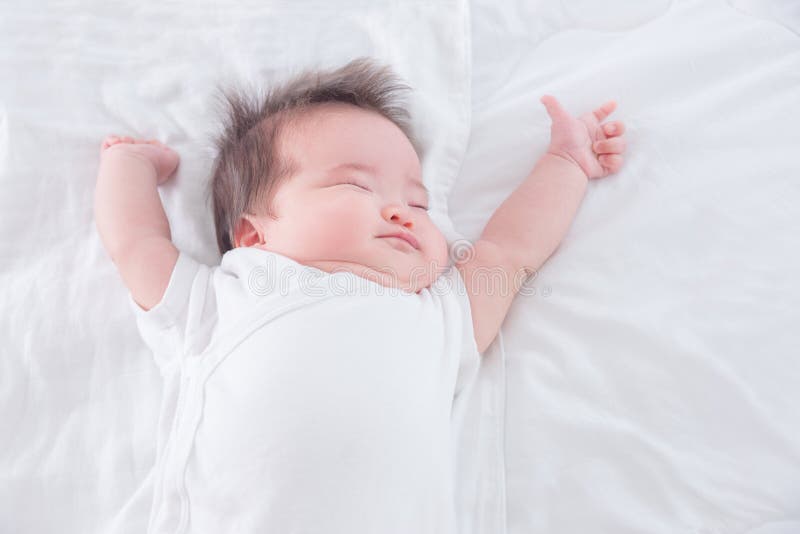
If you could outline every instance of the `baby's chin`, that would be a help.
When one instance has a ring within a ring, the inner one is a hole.
[[[388,275],[384,282],[378,282],[388,287],[397,287],[408,292],[417,293],[422,289],[430,287],[435,281],[444,271],[447,266],[439,263],[433,260],[428,260],[427,262],[421,261],[410,264],[397,265],[395,268],[384,269],[382,272]],[[376,269],[376,271],[381,271],[381,269]]]
[[[441,274],[443,270],[442,266],[435,262],[413,261],[386,261],[386,258],[374,258],[360,261],[330,260],[308,260],[299,262],[332,274],[339,272],[349,272],[393,290],[400,290],[410,293],[417,293],[423,289],[429,287]]]

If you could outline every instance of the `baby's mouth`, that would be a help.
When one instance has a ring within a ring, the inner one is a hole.
[[[395,233],[378,236],[378,237],[383,238],[390,239],[393,241],[402,241],[409,245],[413,249],[417,250],[420,248],[419,243],[415,237],[411,234],[406,232],[395,232]]]
[[[398,237],[392,236],[383,236],[382,238],[388,243],[395,248],[405,251],[410,252],[416,251],[417,249],[404,239]]]

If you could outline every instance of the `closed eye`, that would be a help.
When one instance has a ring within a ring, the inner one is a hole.
[[[342,185],[353,185],[365,190],[370,191],[372,191],[370,189],[360,184],[353,182],[342,182],[341,186]]]
[[[367,187],[362,185],[355,182],[349,181],[344,181],[346,182],[342,182],[338,185],[353,185],[367,191],[372,191]],[[409,205],[412,207],[422,209],[427,211],[430,209],[426,206],[420,205]]]

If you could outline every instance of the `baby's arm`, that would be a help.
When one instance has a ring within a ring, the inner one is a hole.
[[[600,124],[615,108],[615,103],[611,102],[577,119],[569,115],[553,97],[547,96],[541,98],[552,120],[551,144],[524,182],[504,201],[491,217],[468,259],[456,263],[463,277],[469,295],[476,341],[479,352],[483,352],[496,336],[512,302],[523,282],[541,266],[555,250],[565,235],[585,194],[588,179],[603,177],[620,169],[625,143],[623,122]],[[504,283],[498,284],[499,277],[505,277]]]
[[[179,161],[177,153],[156,141],[136,141],[130,138],[119,138],[111,136],[104,141],[101,150],[101,160],[96,184],[94,210],[98,232],[105,247],[136,303],[146,310],[156,305],[163,296],[179,254],[178,249],[173,245],[168,221],[157,190],[158,185],[164,182],[174,173]]]

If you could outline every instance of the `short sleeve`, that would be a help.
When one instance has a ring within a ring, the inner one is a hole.
[[[201,350],[208,341],[210,331],[216,322],[216,304],[214,296],[212,278],[213,268],[200,263],[186,253],[180,251],[162,299],[149,310],[143,310],[128,291],[128,301],[135,316],[139,332],[144,342],[153,353],[156,363],[162,370],[180,363],[185,355]]]
[[[441,296],[442,300],[451,311],[453,318],[448,325],[448,335],[456,337],[455,343],[457,347],[459,361],[458,376],[455,391],[456,397],[463,388],[474,380],[480,367],[480,356],[475,338],[470,301],[466,286],[459,270],[455,265],[451,265],[435,282],[437,290]]]

